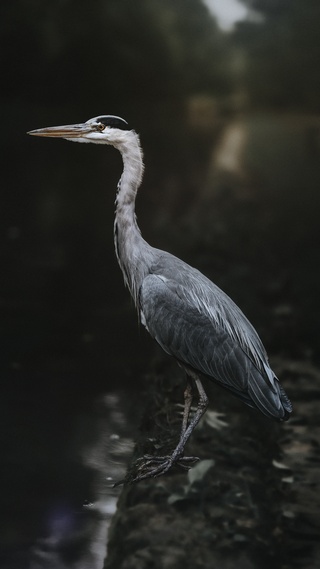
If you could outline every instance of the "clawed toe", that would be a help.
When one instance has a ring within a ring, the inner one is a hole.
[[[137,476],[132,480],[132,484],[133,483],[150,478],[158,477],[164,474],[174,465],[176,465],[186,470],[190,469],[193,463],[197,462],[200,459],[197,457],[188,457],[180,456],[182,457],[172,455],[170,456],[156,456],[146,455],[142,458],[137,461],[139,463]]]
[[[166,473],[171,467],[175,465],[185,470],[189,470],[195,462],[199,461],[199,457],[189,456],[180,456],[173,453],[172,455],[162,456],[145,455],[137,459],[135,463],[136,470],[136,474],[128,473],[125,479],[119,481],[114,484],[114,488],[121,485],[132,484],[146,479],[159,477]]]

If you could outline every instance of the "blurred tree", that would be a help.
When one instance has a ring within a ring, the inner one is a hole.
[[[141,100],[180,97],[194,91],[224,91],[228,88],[227,55],[225,38],[206,8],[200,0],[134,0],[93,0],[89,3],[85,0],[58,0],[43,2],[39,0],[15,0],[2,4],[0,23],[3,95],[10,97],[18,95],[26,100],[41,101],[67,104],[81,98],[89,99],[99,106],[108,97],[108,101],[132,98]]]
[[[286,108],[303,108],[316,111],[320,109],[320,75],[318,71],[320,56],[320,3],[316,0],[241,0],[262,16],[260,18],[238,24],[236,35],[237,40],[245,49],[248,55],[247,78],[247,86],[251,97],[251,101],[255,104]]]

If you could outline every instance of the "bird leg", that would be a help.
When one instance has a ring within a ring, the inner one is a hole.
[[[197,461],[198,457],[184,457],[183,454],[185,446],[191,434],[206,411],[208,404],[208,399],[199,378],[195,373],[188,370],[188,376],[194,380],[198,391],[199,397],[198,406],[188,426],[188,419],[192,398],[192,388],[190,378],[185,392],[185,406],[183,416],[182,428],[180,438],[178,444],[170,456],[166,456],[154,457],[149,455],[144,457],[145,461],[139,468],[140,472],[132,481],[132,483],[149,478],[157,477],[164,474],[175,464],[189,470],[191,464]]]
[[[184,407],[182,424],[181,433],[181,437],[183,436],[187,428],[189,415],[190,414],[190,410],[193,398],[193,390],[192,381],[189,375],[187,373],[186,376],[187,384],[184,393]]]

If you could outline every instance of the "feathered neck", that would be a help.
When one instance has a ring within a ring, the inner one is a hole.
[[[139,289],[143,279],[148,272],[150,266],[152,261],[152,249],[141,236],[140,230],[137,224],[135,212],[135,201],[137,193],[142,181],[144,167],[143,162],[143,155],[138,135],[134,131],[130,131],[130,140],[127,135],[123,142],[117,143],[116,147],[121,153],[123,161],[123,172],[119,181],[115,203],[116,207],[115,213],[114,232],[114,238],[116,255],[126,283],[137,306],[138,306],[138,299]]]

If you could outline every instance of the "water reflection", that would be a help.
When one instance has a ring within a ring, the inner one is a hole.
[[[89,418],[92,422],[93,440],[80,449],[82,466],[92,471],[93,475],[91,498],[87,500],[77,509],[64,502],[54,504],[46,513],[46,535],[36,540],[31,552],[30,569],[37,569],[82,569],[86,568],[99,569],[103,566],[103,561],[107,553],[106,547],[110,522],[115,511],[118,497],[121,489],[113,487],[114,482],[124,477],[128,461],[133,449],[133,439],[129,436],[127,419],[124,411],[126,406],[123,392],[115,391],[102,396],[95,402],[93,414]],[[88,416],[85,421],[78,422],[80,431],[88,421]],[[132,424],[130,424],[130,433],[132,436]]]

